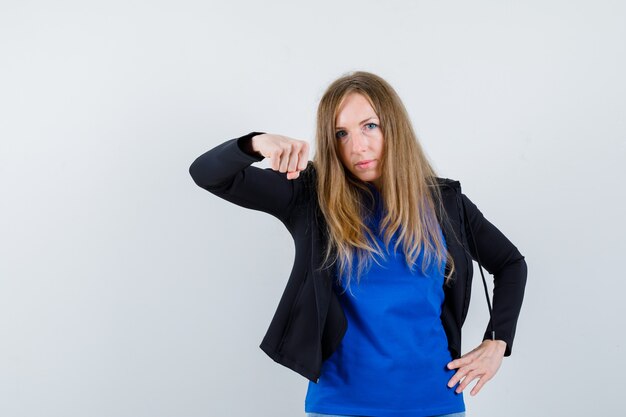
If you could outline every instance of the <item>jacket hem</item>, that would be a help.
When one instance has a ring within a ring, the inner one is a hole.
[[[319,378],[319,374],[303,366],[299,363],[292,359],[281,354],[276,351],[266,342],[262,342],[259,346],[268,356],[276,362],[294,371],[303,376],[309,380],[316,383]]]

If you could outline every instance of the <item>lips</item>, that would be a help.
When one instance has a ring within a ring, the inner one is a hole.
[[[354,165],[363,165],[368,163],[374,160],[364,160],[362,161],[361,161]]]

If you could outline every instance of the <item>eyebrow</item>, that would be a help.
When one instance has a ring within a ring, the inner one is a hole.
[[[361,121],[359,124],[361,124],[371,119],[377,119],[377,117],[375,116],[371,116],[366,119]],[[343,127],[338,126],[337,125],[336,130],[339,129],[343,129]]]

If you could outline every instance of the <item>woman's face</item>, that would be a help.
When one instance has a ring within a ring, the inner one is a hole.
[[[367,99],[361,93],[353,92],[348,94],[339,109],[335,123],[336,127],[335,138],[338,142],[339,157],[344,166],[355,176],[365,182],[372,182],[380,191],[380,180],[381,174],[380,163],[382,158],[383,144],[383,135],[379,125],[380,121],[374,110]]]

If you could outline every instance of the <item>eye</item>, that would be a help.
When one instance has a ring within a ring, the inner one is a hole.
[[[369,123],[365,125],[368,126],[372,125],[375,127],[372,127],[372,129],[378,126],[376,123]]]
[[[336,133],[335,135],[338,139],[343,137],[345,136],[341,134],[346,132],[342,130],[341,130],[337,132]]]

